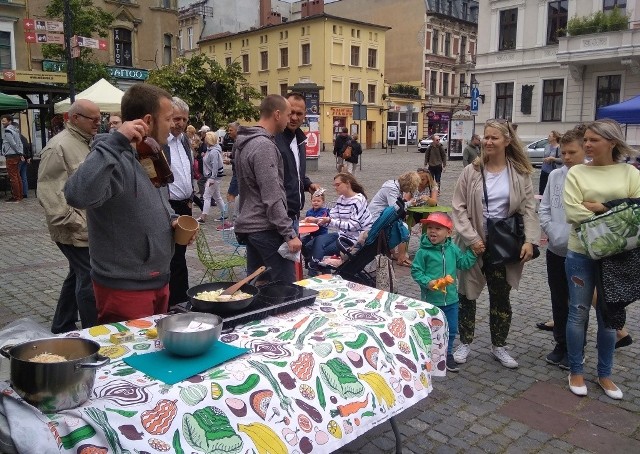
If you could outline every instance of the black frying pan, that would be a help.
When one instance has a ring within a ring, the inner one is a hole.
[[[197,285],[188,289],[187,294],[189,297],[193,310],[200,312],[212,313],[218,315],[228,315],[242,310],[246,308],[252,303],[253,299],[258,293],[259,289],[253,285],[247,283],[241,287],[239,291],[252,295],[251,297],[236,301],[222,302],[215,302],[198,299],[196,295],[205,291],[213,291],[228,288],[236,282],[211,282]]]

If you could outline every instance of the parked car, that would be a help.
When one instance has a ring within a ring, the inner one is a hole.
[[[426,138],[421,139],[418,144],[418,151],[421,153],[425,153],[428,146],[432,144],[433,140],[433,136],[437,136],[440,137],[440,142],[443,146],[446,152],[448,149],[448,134],[437,133],[430,136]]]
[[[545,148],[548,143],[548,138],[543,138],[526,145],[526,151],[530,161],[532,165],[541,167]]]

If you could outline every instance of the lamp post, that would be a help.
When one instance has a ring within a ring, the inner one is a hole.
[[[383,118],[382,127],[382,141],[385,145],[385,154],[388,150],[389,141],[388,139],[385,143],[385,124],[387,124],[387,131],[388,129],[388,117],[387,115],[387,120],[386,122]],[[385,113],[383,112],[388,112],[391,108],[392,102],[391,100],[387,98],[385,102],[387,108],[379,108],[380,115],[381,114]],[[393,143],[391,143],[391,154],[393,151]]]

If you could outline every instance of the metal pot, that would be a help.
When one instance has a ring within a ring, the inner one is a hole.
[[[187,294],[190,299],[193,311],[212,313],[218,315],[226,315],[241,311],[249,306],[259,291],[254,285],[246,284],[241,287],[240,291],[251,295],[251,297],[240,300],[225,302],[215,302],[202,300],[196,297],[197,294],[206,291],[212,291],[229,288],[235,282],[212,282],[194,286],[188,289]]]
[[[46,338],[27,342],[13,346],[5,347],[0,350],[0,354],[10,359],[10,378],[13,389],[28,402],[44,412],[53,412],[76,407],[88,400],[91,394],[97,369],[109,363],[109,358],[98,354],[100,345],[95,341],[79,338]],[[63,356],[69,360],[56,363],[45,363],[33,362],[28,360],[42,353],[49,353]]]

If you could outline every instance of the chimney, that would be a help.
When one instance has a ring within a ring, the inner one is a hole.
[[[276,11],[271,11],[267,19],[267,23],[264,25],[274,25],[281,24],[282,22],[282,18],[281,13],[280,13]]]
[[[260,10],[259,12],[260,16],[260,21],[259,23],[260,27],[267,25],[269,16],[271,13],[271,0],[260,0],[259,6]]]
[[[324,13],[324,0],[307,0],[302,3],[301,8],[301,17],[304,18],[315,15],[322,14]]]

